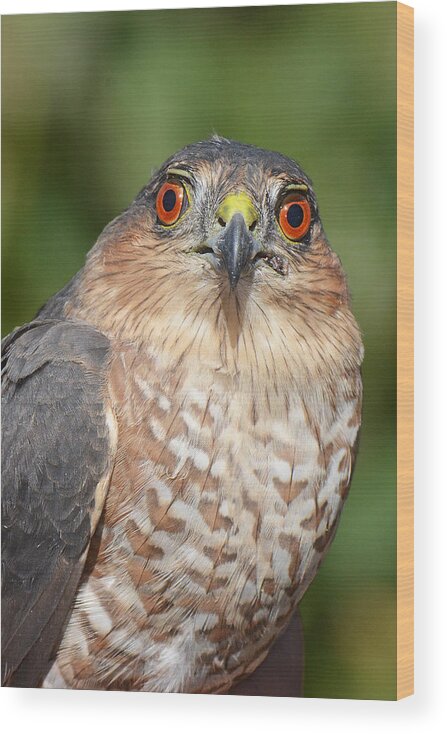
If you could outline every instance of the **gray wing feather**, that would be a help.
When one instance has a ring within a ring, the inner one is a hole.
[[[98,485],[111,473],[113,453],[106,417],[107,401],[106,392],[110,347],[106,336],[89,326],[69,321],[34,321],[18,329],[4,340],[2,379],[2,675],[3,685],[38,686],[49,666],[72,604],[92,534],[92,518]]]

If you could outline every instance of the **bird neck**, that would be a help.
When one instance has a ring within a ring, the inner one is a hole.
[[[188,365],[193,371],[208,370],[250,383],[288,385],[292,389],[309,390],[315,382],[329,384],[341,375],[358,370],[363,356],[359,330],[347,304],[341,303],[338,308],[316,314],[297,303],[292,313],[261,303],[256,294],[244,292],[241,288],[240,293],[207,289],[192,286],[179,290],[138,289],[124,292],[83,278],[76,298],[68,304],[66,315],[92,324],[113,340],[133,345],[136,349],[154,351],[171,368]]]

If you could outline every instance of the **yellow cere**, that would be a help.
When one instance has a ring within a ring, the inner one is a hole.
[[[229,222],[235,213],[241,213],[243,216],[247,226],[250,227],[257,218],[257,212],[251,199],[245,192],[238,192],[227,195],[218,210],[217,215],[226,222]]]

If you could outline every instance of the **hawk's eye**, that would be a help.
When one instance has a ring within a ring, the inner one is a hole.
[[[291,194],[283,201],[279,210],[278,219],[281,229],[286,237],[291,240],[297,241],[303,238],[307,233],[309,229],[311,221],[311,210],[309,202],[296,194]]]
[[[183,204],[187,202],[187,196],[184,188],[181,184],[173,182],[166,182],[160,189],[157,195],[156,202],[156,210],[159,221],[164,225],[172,225],[177,221],[183,209]]]

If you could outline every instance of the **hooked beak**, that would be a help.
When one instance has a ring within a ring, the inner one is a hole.
[[[212,260],[213,267],[220,269],[224,268],[228,275],[231,290],[234,291],[239,281],[241,274],[250,267],[254,267],[259,260],[263,260],[275,270],[285,275],[285,266],[281,258],[272,252],[264,250],[252,232],[256,227],[258,214],[253,202],[246,192],[238,191],[227,195],[217,211],[216,220],[223,229],[216,235],[191,250]]]
[[[247,227],[246,222],[242,213],[236,211],[223,232],[216,242],[216,249],[220,255],[228,274],[231,289],[234,290],[244,269],[253,261],[260,249],[259,245]]]

